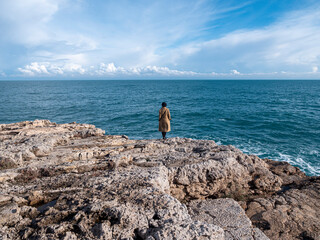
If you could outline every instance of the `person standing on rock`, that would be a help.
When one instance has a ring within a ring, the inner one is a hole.
[[[159,131],[163,133],[162,134],[163,139],[166,139],[166,133],[170,131],[171,130],[170,125],[171,116],[170,113],[169,109],[166,106],[168,105],[164,102],[162,102],[162,107],[159,111]]]

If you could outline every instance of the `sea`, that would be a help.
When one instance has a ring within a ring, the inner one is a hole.
[[[53,122],[62,123],[75,122],[92,124],[105,130],[106,134],[125,135],[132,139],[154,139],[161,138],[161,134],[158,130],[158,113],[162,102],[166,102],[172,117],[171,125],[172,131],[167,134],[169,138],[173,137],[214,140],[217,144],[234,145],[246,153],[257,155],[261,158],[267,158],[279,161],[286,161],[299,168],[309,175],[320,175],[320,81],[314,80],[183,80],[113,80],[29,81],[0,81],[0,124],[39,119],[48,119]]]

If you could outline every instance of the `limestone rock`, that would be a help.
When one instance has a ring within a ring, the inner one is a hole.
[[[295,188],[289,188],[277,195],[266,198],[258,198],[249,203],[246,211],[248,216],[250,217],[254,224],[263,230],[266,235],[273,239],[320,239],[320,223],[319,219],[320,213],[320,178],[312,178],[311,181],[303,181]]]
[[[260,239],[268,239],[263,233],[258,231],[254,229],[249,218],[246,216],[245,212],[236,201],[232,199],[226,198],[224,199],[215,199],[201,200],[191,201],[188,205],[190,214],[192,219],[200,221],[209,223],[220,226],[225,232],[225,240],[238,240],[245,239],[249,240]]]
[[[194,222],[192,223],[183,223],[179,225],[174,225],[168,224],[164,227],[158,230],[152,230],[150,236],[146,237],[142,235],[142,237],[148,240],[160,240],[183,239],[206,240],[219,240],[224,239],[224,231],[219,227],[215,225],[200,223],[202,222]]]
[[[179,138],[144,140],[131,140],[125,136],[104,135],[104,131],[92,125],[75,123],[57,124],[44,119],[10,124],[0,124],[0,239],[154,239],[267,239],[266,235],[271,239],[319,239],[319,201],[320,197],[319,177],[308,177],[298,169],[286,163],[282,163],[245,154],[233,146],[219,146],[214,141]]]
[[[19,222],[22,218],[19,213],[20,213],[20,209],[17,204],[8,204],[0,208],[0,226],[6,225],[7,226],[13,226]]]

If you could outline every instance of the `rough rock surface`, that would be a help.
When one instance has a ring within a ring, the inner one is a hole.
[[[320,225],[319,217],[320,181],[319,177],[307,177],[297,168],[287,164],[244,154],[238,149],[232,146],[219,146],[213,141],[176,138],[165,140],[131,140],[124,136],[112,136],[104,135],[104,131],[88,124],[56,124],[44,119],[31,122],[24,122],[0,125],[0,239],[176,239],[269,239],[320,239]]]
[[[251,222],[241,207],[235,200],[227,198],[221,199],[195,200],[191,201],[188,205],[190,216],[191,214],[192,219],[212,224],[217,225],[223,228],[225,232],[225,240],[240,239],[245,239],[252,240],[257,239],[264,240],[269,239],[258,229],[253,227]]]

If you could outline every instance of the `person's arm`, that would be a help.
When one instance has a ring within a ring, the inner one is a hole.
[[[168,119],[171,120],[171,117],[169,109],[168,110]]]
[[[159,121],[160,121],[162,116],[161,115],[161,111],[159,109]]]

